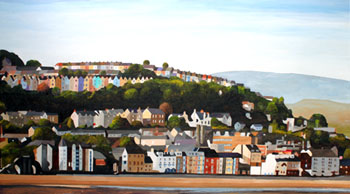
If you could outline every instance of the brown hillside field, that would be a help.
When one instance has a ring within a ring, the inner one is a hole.
[[[306,118],[310,118],[314,113],[319,113],[325,116],[330,127],[335,127],[338,133],[342,133],[350,137],[350,104],[340,103],[327,100],[306,99],[294,104],[288,104],[287,107],[292,109],[294,117],[302,116]]]

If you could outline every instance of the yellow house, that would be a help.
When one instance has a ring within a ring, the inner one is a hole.
[[[126,77],[122,78],[121,76],[120,78],[120,87],[124,86],[127,82],[128,81]]]
[[[257,146],[252,144],[246,145],[244,145],[240,144],[236,146],[236,147],[233,151],[233,153],[238,153],[242,155],[242,157],[245,162],[246,163],[252,166],[255,166],[261,163],[261,152]]]
[[[49,88],[53,88],[56,87],[56,80],[54,76],[52,76],[49,81]]]
[[[84,86],[83,90],[84,90],[88,91],[89,89],[89,84],[90,84],[89,80],[89,76],[86,76],[84,79]]]

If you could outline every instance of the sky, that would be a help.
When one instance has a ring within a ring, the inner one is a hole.
[[[284,73],[299,73],[341,79],[350,80],[350,12],[349,0],[260,0],[256,1],[242,0],[163,0],[156,1],[148,0],[114,0],[8,0],[0,0],[0,49],[4,49],[17,54],[25,61],[32,59],[39,60],[44,66],[54,66],[57,62],[113,61],[140,63],[147,59],[153,64],[159,66],[166,62],[172,67],[183,70],[206,74],[228,71],[248,70]]]

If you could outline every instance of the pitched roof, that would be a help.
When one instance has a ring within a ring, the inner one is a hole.
[[[54,67],[45,66],[41,66],[40,69],[43,70],[54,70]]]
[[[101,152],[94,150],[93,153],[93,157],[96,159],[106,159],[106,158]]]
[[[178,134],[175,138],[175,141],[179,140],[192,139],[194,139],[190,137],[185,133],[183,133],[183,135]]]
[[[211,113],[211,117],[221,118],[225,116],[228,117],[231,115],[228,113]]]
[[[242,155],[238,153],[218,153],[218,156],[221,157],[225,157],[238,158],[242,158]]]
[[[218,157],[218,155],[215,150],[208,148],[201,148],[197,151],[201,151],[204,152],[205,157]]]
[[[154,108],[148,108],[149,111],[153,114],[165,114],[162,110]]]
[[[53,140],[36,140],[31,142],[26,146],[40,146],[42,144],[48,144],[52,146],[56,145],[55,144],[55,141]]]
[[[89,115],[94,116],[98,114],[94,111],[76,111],[76,113],[84,116],[85,116]]]
[[[198,112],[196,112],[196,113],[201,120],[203,119],[204,115],[204,113]]]
[[[261,153],[260,149],[256,146],[256,145],[250,144],[245,146],[252,152],[257,153]]]
[[[296,162],[301,160],[297,157],[292,157],[294,158],[279,158],[275,160],[278,162],[284,162],[295,161]]]
[[[29,71],[27,70],[32,71],[36,71],[37,67],[33,66],[18,66],[17,65],[16,70],[21,71]]]
[[[128,154],[143,154],[145,153],[143,149],[137,145],[127,145],[125,148]]]
[[[148,156],[146,156],[145,159],[145,163],[153,163],[152,159]]]
[[[312,152],[312,157],[338,157],[331,149],[327,149],[323,148],[320,149],[310,148],[311,154]]]
[[[58,146],[64,147],[62,146],[68,146],[67,141],[63,138],[61,138],[61,139]]]
[[[166,148],[165,144],[164,146],[150,146],[144,145],[146,146],[139,146],[143,149],[141,150],[147,151],[151,151],[152,149],[156,150],[160,150],[164,151]]]
[[[39,112],[33,111],[29,111],[25,114],[28,116],[42,116],[46,113],[44,112]]]
[[[27,133],[23,134],[19,133],[5,133],[3,136],[3,138],[21,138],[28,137],[28,134]]]
[[[171,145],[166,149],[171,152],[171,151],[175,152],[179,151],[183,152],[188,151],[193,151],[193,150],[195,146],[190,144],[187,144],[183,145]]]
[[[350,166],[350,159],[343,159],[341,160],[340,161],[340,166]]]
[[[166,135],[167,136],[143,136],[142,135],[141,140],[144,139],[168,139],[170,138]]]

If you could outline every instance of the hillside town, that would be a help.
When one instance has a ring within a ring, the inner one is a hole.
[[[96,92],[100,92],[102,100],[105,94],[102,88],[126,88],[122,99],[126,102],[131,99],[127,91],[135,95],[139,94],[135,88],[154,81],[176,79],[175,85],[182,87],[184,83],[192,82],[194,87],[205,87],[199,85],[212,84],[207,87],[216,88],[213,99],[219,99],[223,107],[213,107],[209,110],[230,110],[228,111],[209,111],[204,108],[178,109],[174,112],[171,104],[163,101],[158,107],[140,106],[138,102],[132,101],[127,108],[119,107],[102,107],[98,109],[89,109],[87,104],[83,104],[83,110],[71,106],[71,111],[67,112],[25,110],[1,109],[0,156],[0,174],[117,174],[126,173],[157,174],[161,173],[174,174],[249,175],[260,176],[329,176],[350,175],[350,159],[349,138],[337,132],[336,128],[329,127],[323,115],[315,114],[309,119],[293,117],[290,111],[285,109],[283,98],[264,96],[257,92],[252,92],[242,84],[214,76],[181,71],[164,65],[159,67],[145,63],[141,65],[117,62],[58,63],[55,67],[25,67],[13,66],[6,57],[2,62],[1,82],[5,84],[8,91],[18,92],[18,87],[22,95],[51,95],[55,89],[54,99],[59,99],[74,94],[87,93],[89,101]],[[165,96],[165,93],[157,94],[147,91],[151,88],[146,90],[140,90],[140,95],[146,93],[146,97]],[[138,77],[129,77],[122,74],[135,67],[142,69],[135,71]],[[234,109],[224,104],[231,99],[238,99],[232,104],[239,105]],[[141,76],[142,71],[154,73],[155,76]],[[184,100],[181,104],[192,103]],[[192,99],[190,94],[184,99]],[[65,104],[54,104],[60,106],[65,106]]]
[[[161,109],[155,108],[139,109],[112,109],[88,111],[84,110],[72,112],[70,118],[75,126],[70,129],[60,127],[57,121],[58,114],[42,112],[24,111],[2,113],[2,118],[17,125],[23,125],[31,120],[37,123],[41,120],[48,120],[52,125],[51,129],[58,138],[50,140],[35,140],[31,139],[42,126],[31,126],[26,134],[14,134],[1,132],[1,148],[12,142],[17,142],[26,147],[34,146],[34,157],[23,155],[12,163],[2,167],[2,173],[30,174],[51,173],[157,173],[247,175],[278,176],[326,176],[349,175],[349,159],[343,159],[339,157],[337,148],[312,148],[308,142],[301,138],[288,139],[283,135],[267,140],[263,138],[272,134],[268,132],[264,133],[265,126],[258,124],[247,126],[238,122],[232,124],[232,117],[227,113],[210,113],[195,110],[191,113],[171,114],[167,117]],[[76,141],[71,141],[66,138],[68,134],[72,136],[100,136],[106,139],[111,150],[112,160],[108,161],[107,156],[95,149],[96,145]],[[140,128],[114,130],[109,127],[116,117],[124,119],[130,124],[137,122],[142,124]],[[174,117],[183,119],[188,127],[182,129],[178,127],[170,128],[164,126]],[[218,120],[230,129],[224,130],[214,130],[212,122],[214,118]],[[315,128],[333,135],[336,134],[336,130],[329,128]],[[288,131],[295,130],[292,124]],[[249,131],[241,130],[248,127]],[[126,139],[128,143],[121,143]]]

